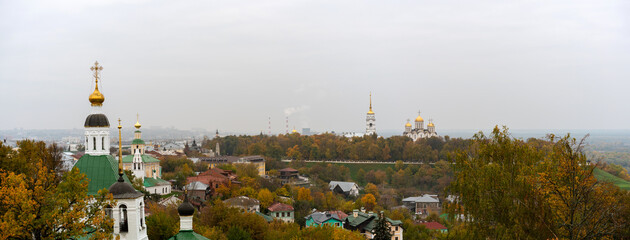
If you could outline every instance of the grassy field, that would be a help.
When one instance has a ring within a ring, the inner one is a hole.
[[[382,164],[378,163],[358,164],[336,163],[330,163],[333,164],[337,164],[342,165],[349,168],[351,177],[354,181],[356,181],[357,173],[359,169],[363,169],[366,173],[367,172],[371,170],[381,170],[385,171],[390,166],[393,170],[394,168],[394,164]],[[306,163],[306,166],[310,167],[319,163]]]
[[[605,181],[610,182],[621,188],[621,189],[630,190],[630,182],[615,176],[598,168],[597,167],[594,171],[594,173],[595,177],[600,181]]]

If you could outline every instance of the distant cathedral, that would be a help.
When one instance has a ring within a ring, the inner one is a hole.
[[[369,135],[376,134],[376,133],[375,114],[372,109],[371,94],[370,92],[370,100],[369,111],[367,112],[366,121],[366,134]]]
[[[424,119],[420,116],[420,112],[419,111],[418,116],[415,120],[415,128],[408,120],[405,125],[405,129],[403,133],[403,135],[409,137],[415,141],[421,138],[425,138],[436,137],[438,136],[435,130],[435,126],[432,120],[427,124],[427,128],[425,130],[424,125]]]

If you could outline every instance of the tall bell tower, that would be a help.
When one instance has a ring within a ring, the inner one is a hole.
[[[89,97],[92,108],[91,114],[87,116],[84,124],[85,132],[85,153],[92,156],[107,155],[109,154],[110,143],[109,128],[110,127],[108,119],[106,115],[102,113],[102,106],[105,99],[103,95],[99,90],[98,86],[99,78],[99,72],[104,68],[96,62],[90,69],[94,72],[95,84],[95,88],[93,92]]]
[[[375,134],[377,134],[376,133],[375,114],[372,109],[371,95],[371,91],[370,94],[370,100],[369,111],[367,112],[366,121],[366,134],[370,135]]]

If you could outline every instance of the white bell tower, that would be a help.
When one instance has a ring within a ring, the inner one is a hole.
[[[95,65],[90,68],[94,72],[95,84],[95,91],[89,96],[89,100],[91,103],[92,109],[92,113],[86,118],[84,126],[85,128],[85,142],[84,140],[85,148],[85,154],[96,156],[109,154],[110,143],[109,128],[110,126],[106,115],[101,112],[102,105],[105,99],[98,89],[99,73],[103,68],[96,61]]]
[[[376,134],[375,114],[372,110],[371,95],[371,93],[370,92],[370,103],[369,110],[366,116],[366,134],[370,135],[375,134]]]

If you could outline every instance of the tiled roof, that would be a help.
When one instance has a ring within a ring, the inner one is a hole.
[[[170,182],[167,181],[159,178],[156,178],[144,177],[144,187],[149,187],[160,186],[171,185]]]
[[[96,195],[100,189],[107,189],[117,181],[118,177],[118,162],[110,155],[93,156],[85,153],[77,162],[74,166],[79,169],[81,173],[84,173],[89,180],[88,191],[88,195]],[[123,175],[125,182],[130,182],[126,175]]]
[[[283,211],[283,212],[290,211],[294,211],[294,208],[290,205],[282,203],[275,203],[268,207],[268,210],[272,212],[276,212]]]
[[[209,239],[199,234],[198,234],[191,230],[187,230],[189,231],[181,231],[177,234],[169,239],[170,240],[209,240]]]
[[[229,173],[220,169],[214,168],[213,169],[209,169],[208,171],[201,173],[197,176],[189,177],[187,179],[188,182],[192,182],[197,181],[201,182],[207,185],[210,185],[212,181],[213,182],[227,182],[230,180]]]
[[[335,214],[341,219],[343,220],[344,219],[349,216],[348,215],[348,214],[345,213],[341,211],[327,211],[328,213]]]
[[[159,162],[161,161],[149,155],[143,154],[140,156],[142,157],[142,161],[146,163]],[[123,156],[123,163],[132,163],[133,161],[133,155],[126,155],[128,156]]]
[[[357,183],[351,182],[350,182],[332,181],[329,184],[330,190],[333,190],[337,185],[345,192],[349,192],[356,184]]]
[[[424,222],[420,223],[420,224],[425,226],[427,229],[436,230],[442,230],[447,229],[446,227],[438,222],[432,221],[434,222]]]

